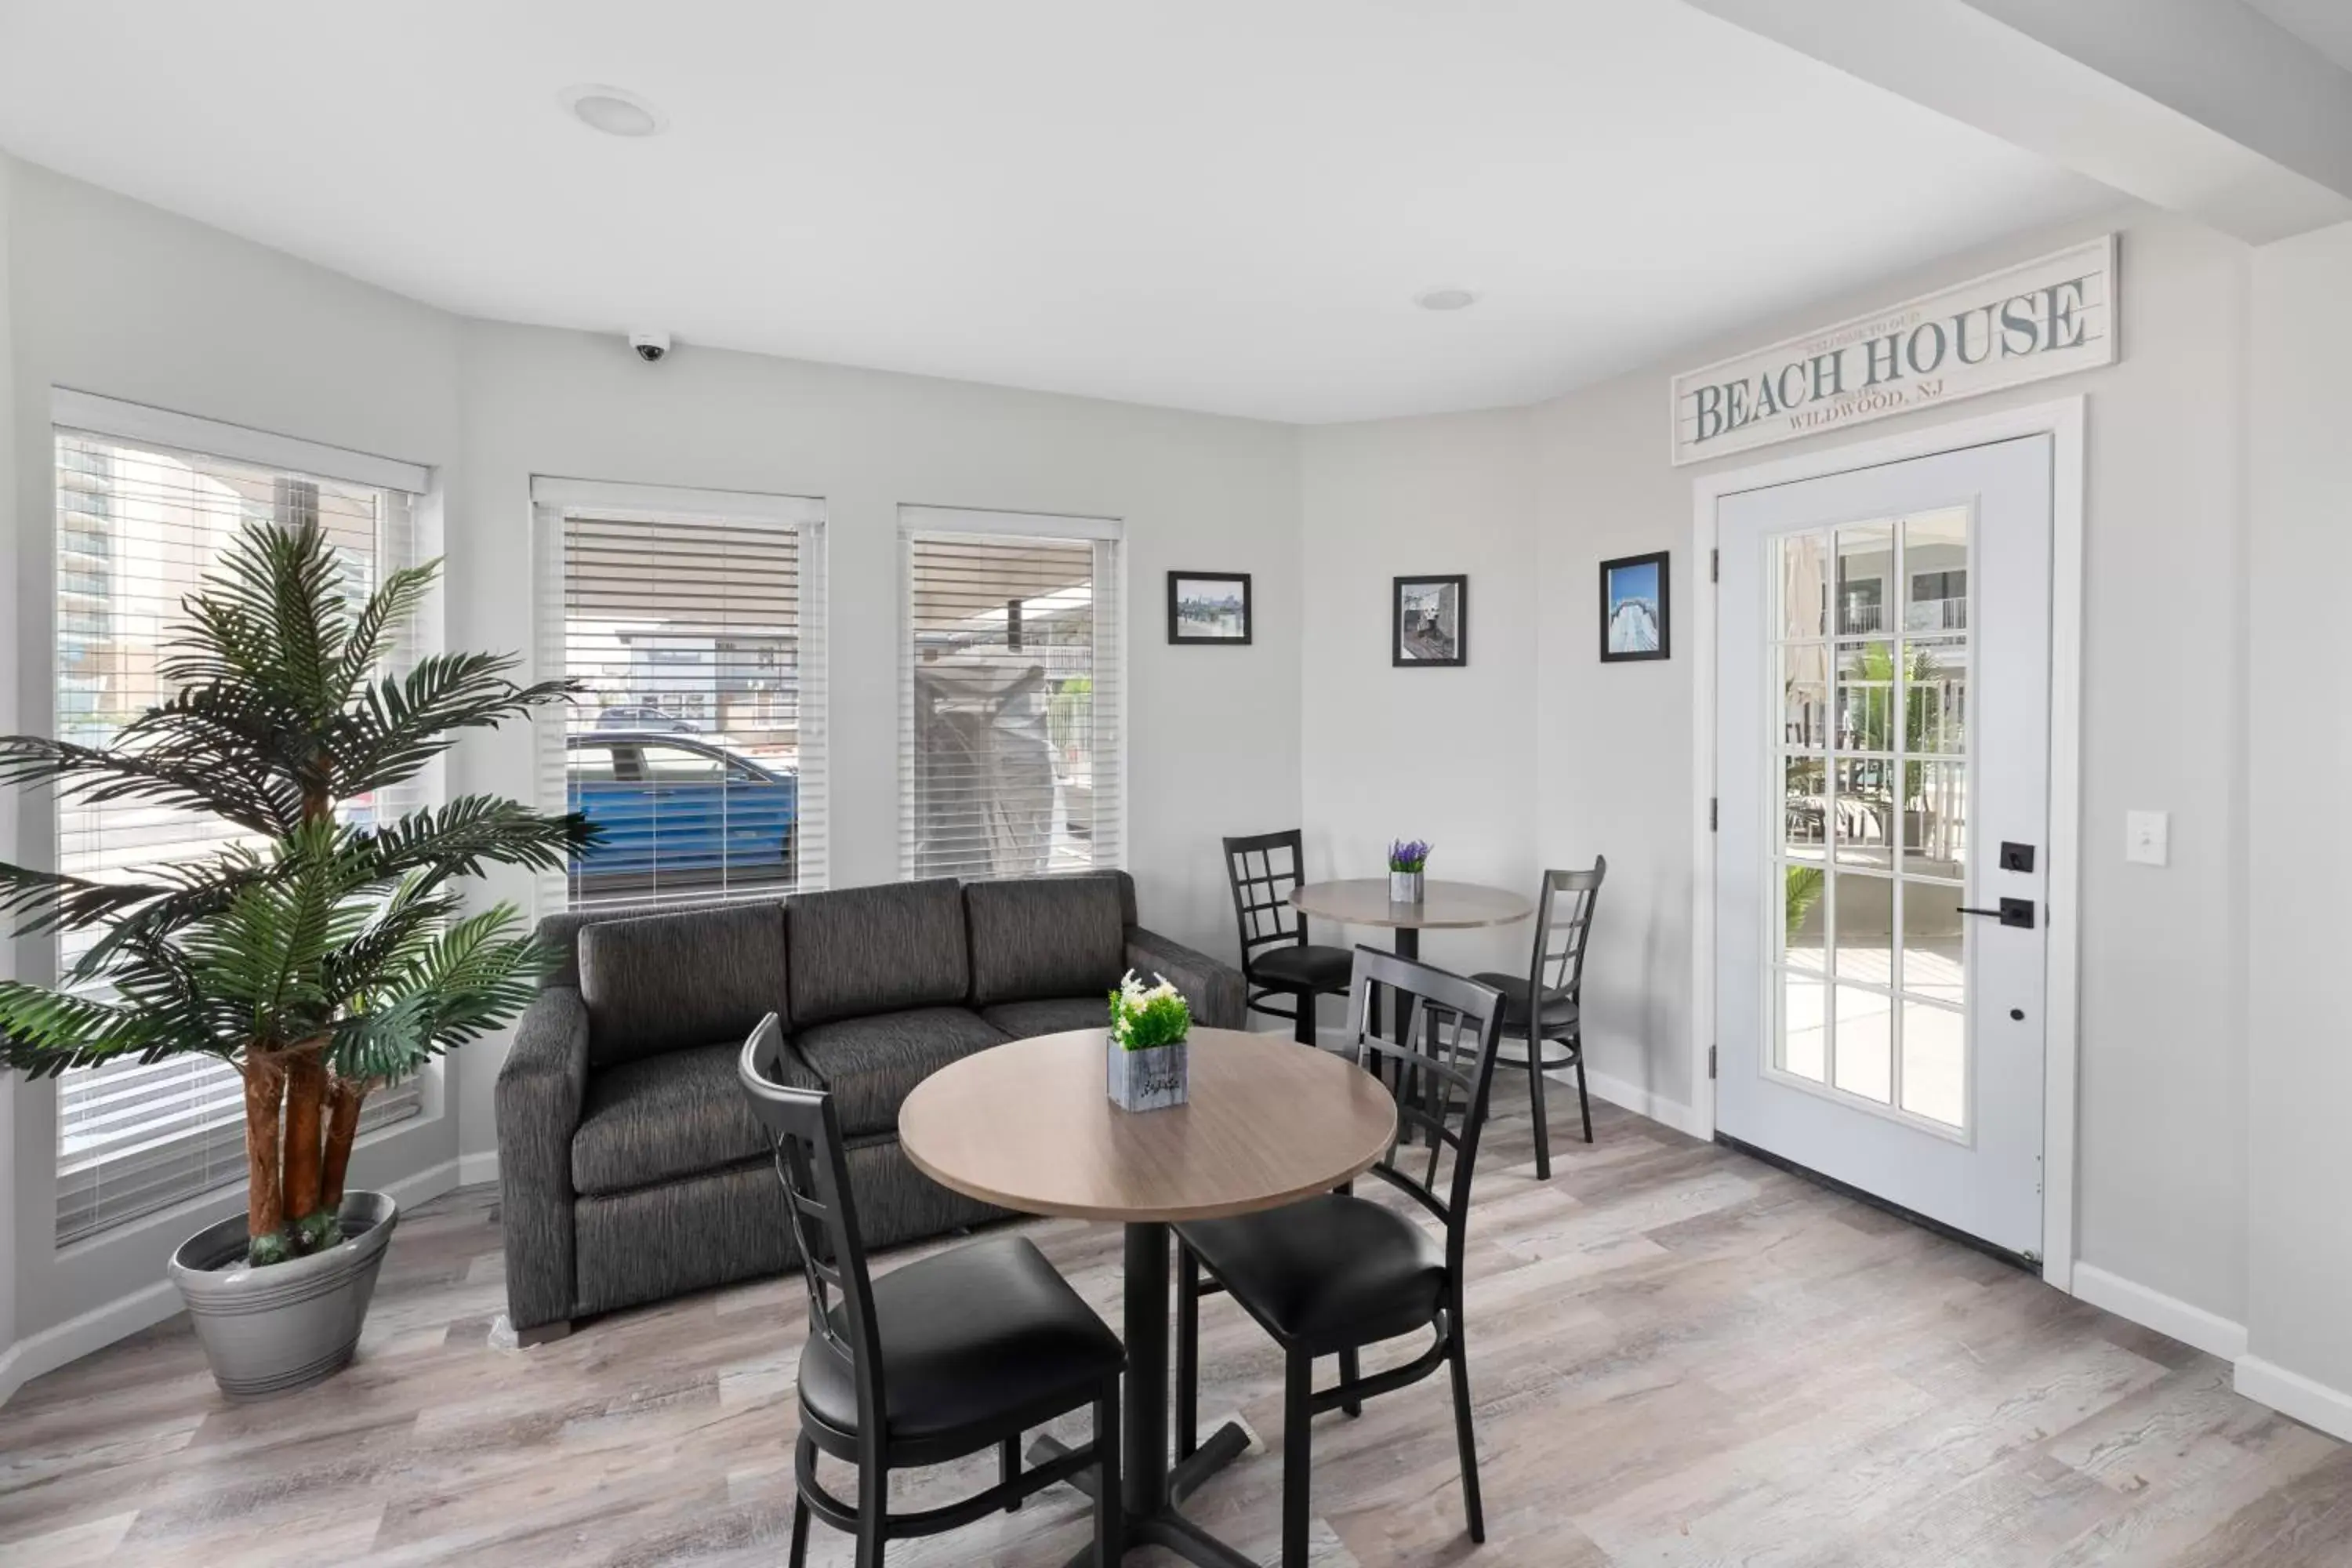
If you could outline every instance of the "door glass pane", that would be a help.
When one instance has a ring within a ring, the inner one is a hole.
[[[1829,647],[1825,643],[1794,645],[1781,649],[1780,662],[1784,721],[1783,743],[1789,747],[1816,751],[1825,750],[1829,742]]]
[[[1832,764],[1836,783],[1834,829],[1838,860],[1842,864],[1873,866],[1883,869],[1892,868],[1895,826],[1891,784],[1896,764],[1880,760],[1840,760]]]
[[[1892,1101],[1892,1036],[1894,1003],[1888,996],[1853,986],[1835,986],[1834,1087],[1885,1104]]]
[[[1889,622],[1889,607],[1894,602],[1895,529],[1892,523],[1879,522],[1845,527],[1837,531],[1836,636],[1884,636],[1895,629]]]
[[[1968,652],[1964,639],[1939,637],[1910,640],[1903,644],[1905,731],[1904,750],[1914,754],[1958,754],[1966,750]]]
[[[1893,986],[1895,954],[1893,915],[1895,883],[1891,879],[1842,870],[1836,873],[1832,916],[1835,973],[1840,979]]]
[[[1896,643],[1881,641],[1841,646],[1836,678],[1836,748],[1844,752],[1893,753],[1896,749],[1895,725]]]
[[[1908,995],[1931,998],[1958,1005],[1964,1002],[1964,916],[1960,912],[1963,892],[1960,887],[1906,879],[1904,886],[1905,929],[1902,953],[1902,987]]]
[[[1827,1047],[1825,1018],[1825,985],[1821,981],[1785,973],[1780,977],[1780,1022],[1776,1064],[1781,1070],[1817,1083],[1825,1080]]]
[[[1904,528],[1904,572],[1906,593],[1903,629],[1908,632],[1965,631],[1968,627],[1968,511],[1960,507],[1905,520]]]
[[[1779,544],[1782,628],[1779,636],[1785,640],[1817,639],[1826,636],[1825,611],[1829,595],[1828,541],[1825,534],[1785,536]]]
[[[1908,762],[1903,764],[1906,802],[1902,823],[1905,870],[1913,875],[1964,879],[1966,868],[1968,835],[1967,768],[1961,762]]]
[[[1781,868],[1783,893],[1781,932],[1783,960],[1792,967],[1813,973],[1822,973],[1825,966],[1827,907],[1824,870],[1819,865],[1788,864]]]
[[[1902,1011],[1903,1109],[1956,1128],[1966,1126],[1966,1017],[1958,1011],[1906,1000]]]
[[[1826,794],[1827,763],[1823,758],[1797,756],[1783,760],[1784,789],[1783,833],[1788,853],[1794,858],[1821,860],[1826,858],[1828,807]]]

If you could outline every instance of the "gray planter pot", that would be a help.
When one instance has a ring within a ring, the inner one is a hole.
[[[1423,902],[1424,873],[1391,870],[1389,874],[1389,896],[1391,903],[1415,905]]]
[[[1145,1111],[1176,1107],[1187,1103],[1189,1080],[1189,1041],[1142,1050],[1126,1050],[1106,1035],[1107,1091],[1111,1101],[1123,1111]]]
[[[247,1218],[241,1213],[197,1233],[176,1250],[168,1266],[219,1387],[233,1399],[252,1399],[298,1389],[323,1380],[346,1365],[353,1356],[382,1261],[397,1220],[397,1205],[387,1194],[363,1192],[348,1194],[340,1213],[347,1240],[331,1249],[263,1268],[247,1268],[241,1261],[247,1247]]]

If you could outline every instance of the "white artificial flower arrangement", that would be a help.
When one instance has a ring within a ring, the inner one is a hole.
[[[1192,1021],[1188,1005],[1171,982],[1155,973],[1156,984],[1147,987],[1131,969],[1123,977],[1117,990],[1109,994],[1110,1031],[1113,1039],[1123,1050],[1135,1051],[1151,1049],[1181,1042],[1187,1037]]]

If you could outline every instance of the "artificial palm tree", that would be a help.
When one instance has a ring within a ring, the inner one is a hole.
[[[119,1058],[209,1054],[243,1075],[248,1176],[248,1260],[266,1265],[334,1244],[352,1140],[368,1093],[516,1016],[548,962],[509,904],[467,915],[454,882],[491,864],[557,868],[592,837],[582,817],[542,815],[509,799],[472,795],[383,822],[346,807],[414,778],[468,729],[490,726],[568,698],[571,683],[515,684],[513,656],[466,653],[426,656],[397,679],[377,673],[391,639],[429,591],[439,563],[393,574],[355,609],[332,548],[316,523],[249,525],[184,606],[187,618],[157,669],[175,695],[133,720],[103,749],[29,735],[0,739],[0,783],[54,785],[62,797],[91,804],[127,802],[210,814],[240,832],[217,850],[108,882],[0,864],[0,912],[15,916],[20,931],[100,932],[53,988],[0,981],[0,1065],[43,1076]]]

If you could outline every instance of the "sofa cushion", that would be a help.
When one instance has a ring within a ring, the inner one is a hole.
[[[899,1106],[919,1082],[949,1063],[1005,1041],[1011,1037],[966,1008],[948,1006],[892,1012],[824,1024],[799,1033],[792,1042],[831,1092],[842,1131],[850,1136],[896,1130]]]
[[[587,926],[579,932],[582,988],[590,1018],[589,1062],[593,1069],[730,1037],[740,1044],[770,1011],[789,1017],[782,905],[768,902],[708,908]]]
[[[793,956],[791,1025],[795,1029],[846,1017],[964,1002],[970,984],[961,887],[952,878],[800,894],[787,905],[786,931]]]
[[[980,1009],[982,1018],[1016,1040],[1080,1029],[1108,1030],[1108,987],[1105,992],[1080,996],[1045,998],[1003,1004]]]
[[[971,883],[963,891],[971,935],[971,994],[974,1006],[1108,991],[1117,985],[1125,968],[1125,942],[1119,888],[1111,879],[1098,876],[1067,876]]]
[[[694,1175],[766,1155],[770,1148],[765,1133],[746,1102],[735,1070],[742,1042],[730,1040],[679,1049],[592,1073],[571,1152],[572,1186],[579,1194],[614,1194]]]

